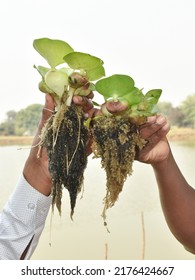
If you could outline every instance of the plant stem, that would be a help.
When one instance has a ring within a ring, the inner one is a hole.
[[[69,106],[71,105],[73,96],[75,91],[75,89],[71,87],[70,86],[68,93],[67,94],[66,105]]]

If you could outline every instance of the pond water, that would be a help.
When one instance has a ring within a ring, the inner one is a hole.
[[[167,259],[182,260],[186,260],[195,259],[195,256],[184,250],[182,246],[173,236],[170,232],[165,221],[160,205],[158,191],[153,172],[151,166],[135,162],[133,166],[133,175],[128,178],[117,202],[107,213],[107,220],[110,233],[109,234],[103,224],[101,214],[103,206],[102,201],[105,195],[105,173],[101,168],[99,160],[90,158],[85,172],[84,189],[83,197],[78,196],[73,222],[70,218],[70,210],[68,193],[65,189],[63,195],[62,216],[60,217],[56,209],[54,215],[50,212],[47,219],[45,227],[38,246],[31,259],[55,259],[84,260],[88,259],[95,260],[107,258],[111,260],[125,260],[142,259],[144,254],[144,259],[155,260]],[[13,189],[22,171],[24,163],[29,153],[29,149],[18,150],[16,146],[8,146],[4,147],[0,147],[0,169],[1,173],[0,188],[0,211]],[[195,186],[195,177],[194,173],[195,159],[195,145],[191,145],[184,143],[171,143],[172,150],[177,162],[188,181],[192,186]],[[142,237],[145,236],[145,247]],[[143,235],[143,228],[145,231],[145,235]]]

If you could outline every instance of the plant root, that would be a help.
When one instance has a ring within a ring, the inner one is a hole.
[[[82,188],[84,177],[84,171],[87,165],[87,154],[86,150],[89,139],[89,129],[84,124],[85,119],[84,118],[82,108],[73,104],[69,106],[62,104],[56,113],[50,117],[43,129],[41,136],[40,147],[44,146],[47,151],[49,163],[49,170],[52,180],[52,208],[54,211],[54,204],[61,215],[61,209],[62,191],[64,186],[68,190],[70,198],[71,213],[70,214],[71,219],[72,219],[76,203],[77,195]]]
[[[131,175],[133,171],[132,169],[133,161],[134,161],[137,149],[142,149],[146,141],[140,138],[138,130],[138,126],[134,123],[132,123],[129,117],[111,116],[109,117],[97,117],[93,122],[93,132],[94,142],[92,148],[94,153],[94,157],[101,158],[101,163],[102,167],[106,172],[106,195],[104,199],[104,205],[102,215],[104,221],[104,225],[107,226],[106,219],[106,213],[107,209],[112,207],[117,200],[120,192],[122,191],[124,183],[128,175]]]

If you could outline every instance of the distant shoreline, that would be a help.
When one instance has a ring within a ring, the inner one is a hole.
[[[5,146],[16,145],[20,145],[22,146],[27,145],[31,145],[33,140],[33,136],[0,136],[0,146]]]
[[[171,141],[194,141],[195,144],[195,129],[189,128],[180,128],[172,127],[169,133],[168,134],[168,140]],[[31,145],[33,140],[33,137],[35,136],[0,136],[0,146],[19,145]]]
[[[191,128],[184,127],[182,128],[172,127],[170,131],[167,136],[169,141],[185,141],[194,142],[195,144],[195,129]]]

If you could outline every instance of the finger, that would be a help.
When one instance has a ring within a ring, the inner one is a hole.
[[[151,119],[144,124],[145,125],[140,126],[140,134],[142,138],[146,139],[150,137],[159,130],[163,127],[167,125],[167,123],[169,127],[169,125],[165,117],[163,116],[154,117],[150,118]]]
[[[88,97],[77,96],[73,96],[73,101],[75,105],[76,105],[82,106],[84,112],[88,112],[89,110],[93,108],[93,104],[90,99],[86,98]]]
[[[92,118],[98,115],[99,115],[100,110],[96,108],[92,108],[92,109],[88,111],[85,115],[87,118]]]
[[[157,125],[162,125],[162,124],[167,122],[167,120],[165,116],[159,115],[156,115],[148,117],[146,122],[142,125],[140,126],[143,127],[151,126],[152,124]]]
[[[43,126],[43,125],[49,118],[53,113],[55,108],[54,101],[54,99],[48,94],[46,94],[45,97],[45,103],[44,107],[42,111],[42,115],[40,123],[41,126]]]
[[[148,117],[146,122],[142,125],[140,126],[143,127],[150,126],[150,125],[155,123],[158,117],[159,116],[156,115]]]
[[[165,125],[155,133],[148,138],[147,137],[148,143],[147,145],[152,146],[152,147],[159,143],[162,140],[166,138],[167,134],[168,133],[170,129],[170,125],[168,123]]]
[[[39,141],[40,140],[39,137],[41,133],[41,131],[43,127],[47,121],[53,113],[55,109],[55,106],[53,98],[48,94],[46,94],[45,97],[45,104],[42,110],[42,113],[40,121],[33,141],[33,146],[37,144]]]
[[[165,125],[150,137],[154,143],[155,143],[159,142],[162,138],[166,137],[166,136],[170,129],[170,126],[167,122]]]

